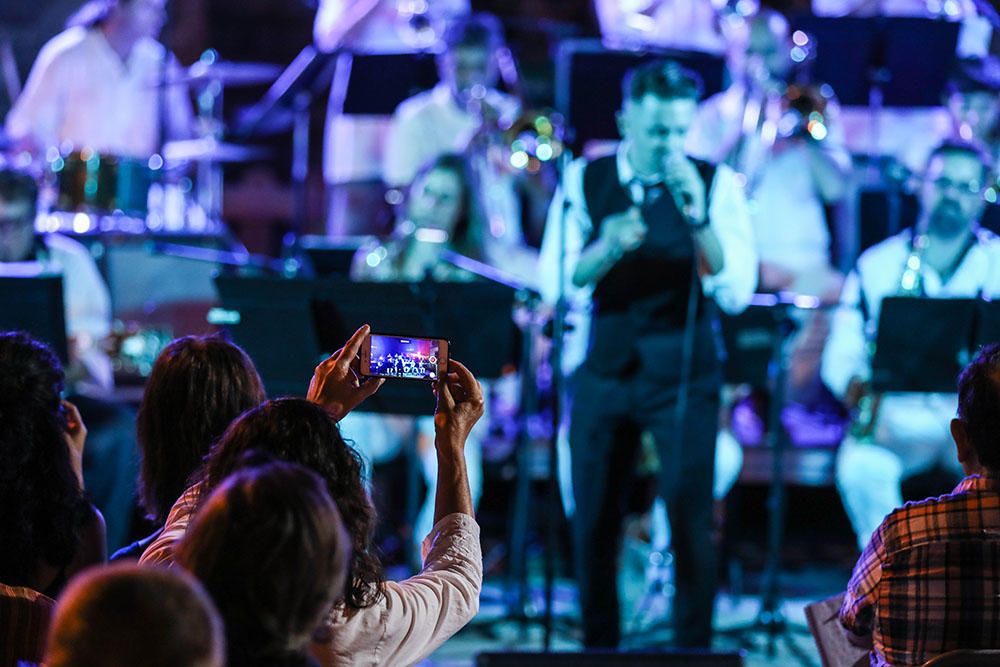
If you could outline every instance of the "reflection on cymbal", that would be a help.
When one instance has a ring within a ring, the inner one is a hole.
[[[217,82],[225,86],[247,86],[269,84],[275,80],[283,69],[278,65],[266,63],[218,61],[211,62],[204,61],[198,61],[189,67],[164,80],[164,85],[195,85],[204,83]]]
[[[163,155],[167,164],[190,161],[233,162],[242,162],[270,157],[270,151],[265,148],[220,142],[211,138],[170,141],[164,144]]]

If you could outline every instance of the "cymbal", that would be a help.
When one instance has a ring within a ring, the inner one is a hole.
[[[250,160],[266,158],[270,156],[270,150],[262,147],[250,146],[221,142],[211,138],[177,140],[164,143],[163,156],[166,163],[173,163],[195,161],[205,161],[221,163],[245,162]]]
[[[268,84],[272,83],[282,71],[282,66],[266,63],[219,61],[210,62],[206,61],[199,61],[164,80],[164,85],[194,85],[213,82],[218,82],[224,86],[248,86]]]

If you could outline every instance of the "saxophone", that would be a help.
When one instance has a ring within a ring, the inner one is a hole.
[[[849,387],[847,401],[849,405],[855,405],[856,414],[851,430],[851,435],[856,439],[862,441],[873,441],[878,419],[882,394],[873,392],[868,383],[853,390]],[[918,297],[923,295],[923,286],[921,270],[924,256],[928,243],[928,235],[918,233],[913,240],[910,253],[904,265],[895,296]],[[869,359],[874,353],[875,342],[869,339]]]

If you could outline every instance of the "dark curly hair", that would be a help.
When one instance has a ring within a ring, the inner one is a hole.
[[[237,416],[266,400],[264,389],[254,364],[241,348],[219,336],[188,336],[172,341],[160,354],[153,367],[137,416],[137,434],[142,456],[139,490],[142,504],[149,518],[162,526],[170,509],[186,488],[189,476],[200,466],[211,445]]]
[[[352,555],[344,598],[345,605],[354,608],[370,607],[381,598],[384,579],[382,564],[373,540],[376,523],[376,514],[362,479],[363,461],[359,453],[344,440],[334,419],[322,408],[306,400],[297,398],[282,398],[265,402],[236,419],[212,448],[204,466],[195,476],[195,481],[202,484],[200,503],[229,475],[244,465],[246,453],[256,449],[279,460],[300,464],[319,474],[325,481],[330,494],[340,511],[352,543]]]
[[[322,478],[304,466],[285,462],[273,462],[242,469],[227,477],[204,502],[177,549],[176,561],[199,579],[212,596],[224,620],[230,665],[247,666],[303,664],[309,640],[342,595],[347,572],[350,539]]]
[[[70,564],[80,546],[80,528],[89,513],[89,506],[71,465],[68,447],[64,437],[66,426],[60,395],[64,387],[64,374],[58,359],[50,348],[22,332],[0,333],[0,546],[0,581],[13,586],[31,586],[37,565],[42,562],[60,569]]]

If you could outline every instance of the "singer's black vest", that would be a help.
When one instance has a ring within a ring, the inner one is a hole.
[[[662,187],[647,189],[642,211],[647,228],[646,238],[640,247],[624,255],[595,286],[593,297],[593,317],[587,367],[600,375],[624,376],[638,369],[640,353],[636,346],[640,338],[658,334],[679,336],[684,330],[695,259],[695,249],[691,234],[671,194]],[[584,198],[593,226],[590,242],[599,236],[603,222],[608,216],[626,211],[634,204],[629,191],[621,185],[615,154],[595,160],[586,166],[583,177]],[[696,285],[698,306],[695,339],[708,342],[713,338],[710,312],[699,281]],[[715,165],[696,160],[695,164],[708,192],[715,173]],[[680,366],[679,359],[663,359],[663,363]]]

